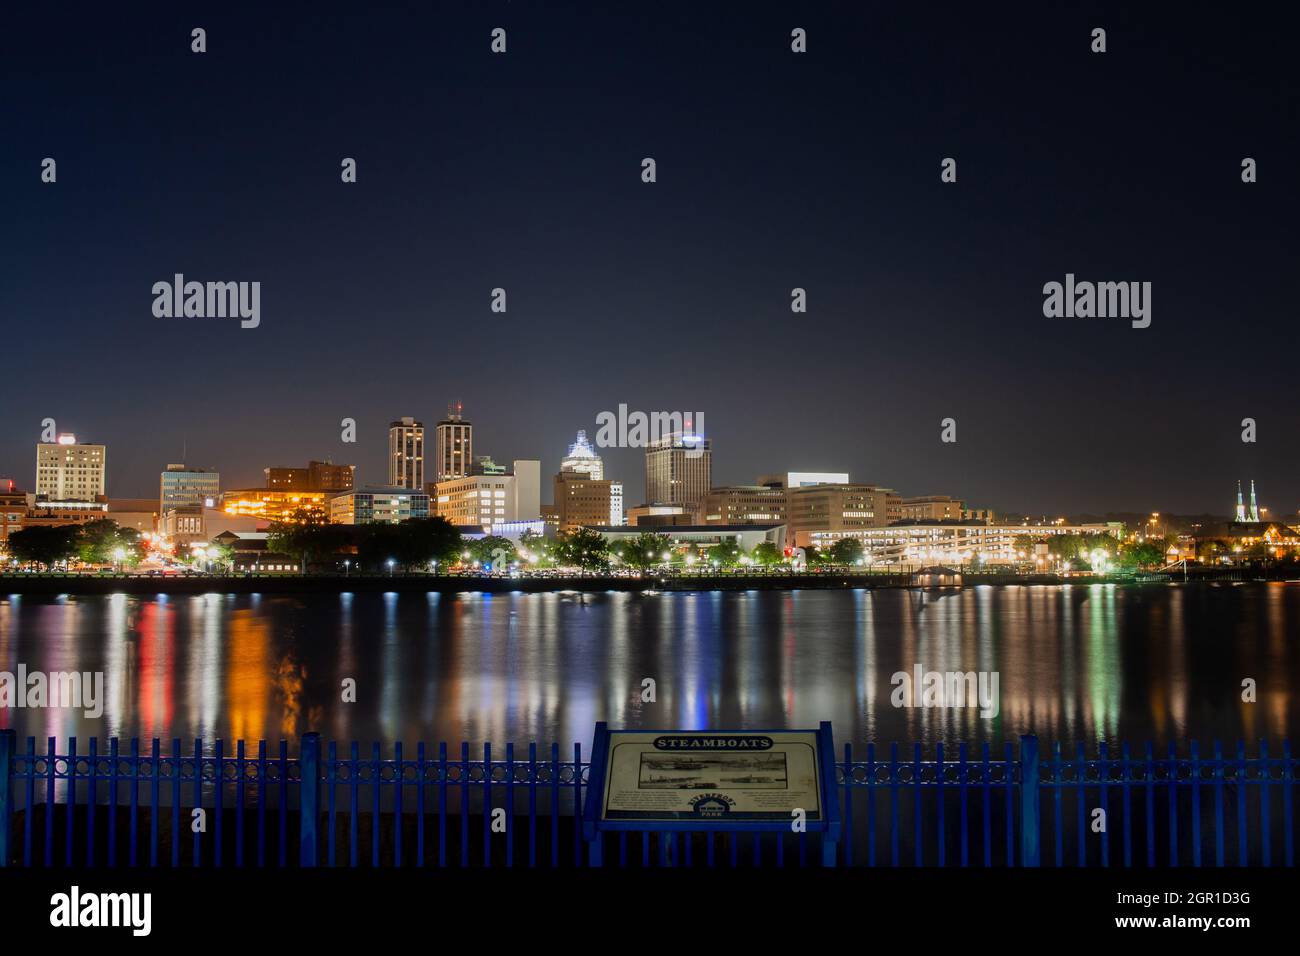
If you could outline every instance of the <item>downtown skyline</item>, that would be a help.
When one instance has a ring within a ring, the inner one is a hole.
[[[714,485],[742,484],[773,470],[848,471],[855,480],[1030,513],[1223,512],[1226,487],[1253,476],[1279,514],[1300,502],[1300,451],[1287,355],[1297,193],[1284,168],[1295,139],[1279,77],[1285,44],[1263,24],[1170,22],[1157,37],[1120,7],[1086,14],[971,10],[928,21],[920,11],[831,3],[808,9],[669,11],[643,21],[565,5],[427,14],[402,6],[379,18],[333,14],[304,21],[236,6],[208,14],[149,6],[65,22],[46,11],[17,11],[3,59],[13,135],[0,157],[7,281],[0,285],[0,312],[16,342],[7,365],[0,473],[25,486],[42,420],[109,447],[109,495],[150,490],[168,461],[217,467],[230,487],[256,485],[264,466],[322,459],[356,462],[361,481],[383,480],[386,423],[398,415],[436,421],[450,396],[464,398],[484,454],[541,460],[549,475],[576,431],[616,407],[702,410],[715,454]],[[1043,285],[1070,276],[1152,283],[1152,324],[1043,315]],[[203,281],[260,281],[260,322],[156,317],[152,286],[179,273]],[[639,449],[601,449],[609,472],[641,498]],[[1111,50],[1090,55],[1086,36],[1095,19],[1110,30]],[[493,57],[487,35],[499,20],[511,33],[509,53]],[[1236,67],[1193,69],[1192,53],[1211,49]],[[198,17],[211,39],[202,57],[187,46]],[[790,53],[790,27],[808,30],[809,53]],[[371,68],[341,83],[337,63],[357,59]],[[359,422],[356,446],[339,442],[341,418]],[[58,182],[40,182],[41,158],[58,158]],[[357,158],[357,183],[339,182],[342,158]],[[1240,181],[1243,156],[1259,161],[1258,182]],[[958,159],[958,181],[940,182],[942,158]],[[807,290],[807,313],[790,313],[793,288]],[[642,158],[656,158],[657,182],[641,182]],[[1258,442],[1240,441],[1245,417],[1258,421]],[[508,312],[491,311],[496,288],[509,291]],[[958,441],[941,443],[941,421],[952,417]]]

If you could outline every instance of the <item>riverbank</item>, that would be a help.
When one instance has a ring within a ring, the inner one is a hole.
[[[812,590],[873,588],[929,588],[917,583],[911,574],[815,571],[798,573],[753,573],[613,575],[525,575],[517,577],[477,575],[318,575],[268,574],[248,576],[200,575],[153,576],[129,575],[0,574],[0,595],[103,595],[121,593],[141,595],[225,593],[238,594],[303,594],[413,592],[474,592],[497,593],[695,591]],[[1101,583],[1130,585],[1182,583],[1182,574],[1134,577],[983,572],[962,575],[959,582],[943,589],[1021,585],[1087,585]],[[1228,569],[1200,569],[1216,573],[1193,573],[1186,581],[1201,582],[1286,580],[1282,574]]]

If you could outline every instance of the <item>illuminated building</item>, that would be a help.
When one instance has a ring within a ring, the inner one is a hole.
[[[584,474],[595,480],[603,480],[603,461],[588,440],[585,430],[578,430],[575,442],[569,446],[568,454],[561,460],[561,472],[571,472]]]
[[[879,527],[814,531],[808,534],[809,543],[824,551],[843,539],[856,540],[863,545],[865,563],[871,565],[926,565],[938,563],[959,563],[977,560],[987,564],[1013,564],[1034,560],[1036,544],[1043,538],[1058,535],[1106,534],[1119,538],[1123,526],[1116,522],[1078,525],[1054,524],[1042,526],[1010,525],[990,525],[979,522],[949,521],[922,523],[902,523]]]
[[[486,474],[468,475],[437,482],[435,486],[435,513],[457,526],[478,526],[489,532],[493,525],[536,519],[541,515],[540,496],[540,462],[536,460],[514,460],[511,474]]]
[[[164,515],[173,508],[181,507],[208,506],[220,498],[220,473],[203,469],[189,469],[183,464],[168,464],[165,471],[160,475],[159,515]]]
[[[901,498],[900,508],[902,521],[961,521],[966,513],[962,500],[940,495]]]
[[[473,424],[462,419],[462,406],[458,403],[449,408],[447,418],[437,423],[435,433],[435,482],[441,482],[451,479],[467,477],[473,470]]]
[[[702,505],[711,487],[711,441],[701,436],[686,432],[676,432],[647,443],[645,456],[646,499],[652,504],[679,505],[692,515]]]
[[[765,483],[751,486],[729,486],[712,488],[705,498],[701,511],[702,521],[707,524],[738,525],[749,524],[786,523],[788,511],[787,490],[779,485]]]
[[[377,523],[396,523],[409,519],[427,518],[430,514],[430,497],[422,491],[414,491],[401,487],[364,487],[333,495],[329,500],[329,516],[332,523],[351,525]]]
[[[423,424],[410,417],[404,417],[389,424],[389,440],[388,485],[394,487],[402,487],[414,490],[422,490],[424,486],[424,460],[425,430]]]
[[[758,480],[759,485],[770,487],[789,488],[797,488],[814,485],[825,484],[834,484],[845,485],[849,483],[849,473],[797,472],[789,472],[782,474],[761,475]]]
[[[28,510],[27,494],[17,491],[13,480],[3,479],[0,483],[0,551],[5,548],[7,539],[10,534],[21,529],[24,525],[24,520]]]
[[[618,526],[622,524],[622,484],[611,480],[593,478],[583,472],[563,471],[555,476],[553,485],[556,514],[556,523],[560,531],[567,531],[587,525],[605,525]]]
[[[264,470],[266,487],[270,489],[292,491],[319,491],[334,492],[351,490],[354,486],[356,465],[336,465],[328,461],[323,462],[313,460],[305,467],[269,467]]]
[[[787,490],[788,510],[787,514],[791,537],[796,547],[807,547],[818,533],[842,534],[875,527],[883,527],[902,519],[901,497],[892,489],[860,484],[826,484],[822,483],[791,488]]]
[[[222,497],[221,510],[228,514],[250,516],[270,521],[291,521],[301,509],[323,517],[327,515],[326,501],[329,493],[316,491],[287,491],[272,489],[245,489],[225,492]]]
[[[106,447],[101,444],[79,444],[73,434],[60,434],[56,442],[37,444],[37,455],[35,493],[38,499],[63,502],[80,501],[92,501],[105,494],[105,477]]]

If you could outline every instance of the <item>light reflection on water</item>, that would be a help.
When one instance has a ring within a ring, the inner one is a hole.
[[[1008,740],[1027,730],[1062,741],[1285,737],[1298,729],[1288,690],[1300,675],[1300,587],[1277,584],[1215,587],[983,587],[950,592],[853,591],[549,594],[341,594],[309,598],[212,594],[190,597],[0,597],[0,670],[104,671],[106,703],[101,721],[67,709],[0,709],[0,727],[15,727],[21,735],[276,739],[315,729],[337,740],[588,743],[596,719],[626,726],[777,728],[834,721],[837,739],[863,743]],[[932,671],[998,671],[1001,714],[981,719],[975,709],[894,708],[891,676],[919,664]],[[1241,681],[1248,676],[1258,682],[1258,703],[1241,702]],[[356,703],[340,700],[344,678],[356,679]],[[657,701],[640,700],[645,677],[656,680]]]

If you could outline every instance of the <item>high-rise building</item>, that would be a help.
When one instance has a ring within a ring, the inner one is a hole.
[[[202,469],[192,469],[183,464],[168,464],[160,476],[160,492],[158,514],[162,518],[171,510],[182,507],[213,507],[221,497],[219,472]]]
[[[389,436],[389,486],[424,491],[424,458],[425,430],[423,424],[410,417],[404,417],[390,423]]]
[[[564,470],[555,476],[553,485],[556,523],[559,531],[567,531],[586,526],[620,525],[622,521],[622,488],[620,482],[593,478],[583,472]]]
[[[91,501],[105,495],[105,473],[106,447],[101,444],[79,444],[73,434],[60,434],[55,442],[37,444],[35,495],[49,501]]]
[[[572,472],[584,474],[595,480],[603,480],[603,461],[588,440],[585,430],[578,430],[575,442],[569,446],[568,454],[561,460],[561,472]]]
[[[462,406],[458,402],[448,409],[448,417],[437,424],[435,438],[435,479],[438,483],[449,479],[466,477],[473,472],[473,425],[462,418]]]
[[[702,505],[711,487],[711,441],[691,433],[677,432],[650,442],[646,447],[645,466],[647,504],[679,505],[693,513]]]

